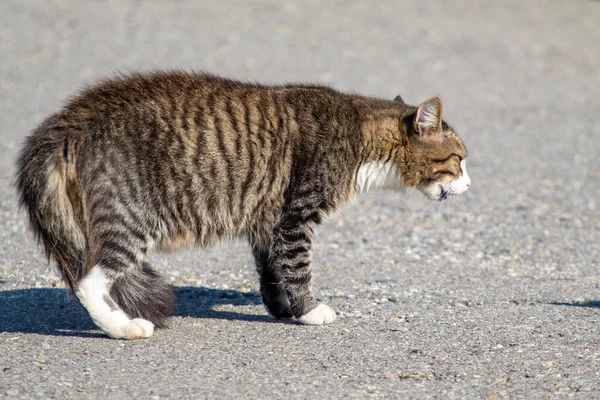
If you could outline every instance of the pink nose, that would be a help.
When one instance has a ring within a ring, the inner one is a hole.
[[[469,183],[465,185],[467,186],[468,189],[471,185],[470,183]]]

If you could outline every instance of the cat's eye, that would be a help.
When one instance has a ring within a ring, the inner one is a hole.
[[[457,175],[453,172],[449,170],[441,170],[436,172],[435,172],[434,176],[439,179],[447,175],[449,175],[453,177]]]
[[[437,163],[444,163],[450,160],[454,155],[455,154],[451,154],[451,155],[445,158],[433,159],[431,159],[432,162]]]
[[[449,157],[437,159],[431,159],[432,162],[439,163],[444,163],[450,161],[452,158],[457,157],[460,163],[463,159],[461,156],[455,153],[453,153],[448,156]]]

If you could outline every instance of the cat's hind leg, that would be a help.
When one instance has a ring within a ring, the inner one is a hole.
[[[171,287],[144,260],[147,243],[140,237],[125,234],[127,227],[113,223],[110,229],[99,228],[91,247],[99,250],[89,259],[92,266],[85,277],[78,282],[75,292],[81,303],[88,312],[95,323],[110,337],[122,339],[131,339],[146,338],[152,335],[155,326],[162,327],[166,325],[166,320],[173,308],[174,298]],[[99,246],[92,245],[100,242]]]
[[[101,262],[93,266],[87,275],[79,283],[76,290],[76,294],[82,304],[98,327],[102,329],[109,337],[121,339],[133,339],[146,338],[152,335],[155,326],[162,327],[166,326],[166,320],[172,311],[174,300],[172,289],[164,281],[148,264],[144,262],[134,266],[129,266],[123,271],[117,271],[113,268],[108,268]]]
[[[131,319],[110,296],[110,292],[116,280],[110,277],[111,273],[101,265],[97,263],[89,272],[84,279],[80,281],[77,287],[76,294],[80,302],[88,312],[94,323],[110,337],[120,339],[137,339],[150,337],[153,333],[154,329],[154,324],[148,320],[139,318],[135,319]]]

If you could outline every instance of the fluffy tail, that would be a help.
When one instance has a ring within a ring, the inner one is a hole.
[[[155,326],[160,328],[167,327],[167,319],[173,311],[175,300],[172,288],[166,282],[148,263],[143,262],[138,269],[131,270],[126,274],[122,274],[113,281],[110,291],[110,296],[129,317],[134,318],[142,318],[153,322]]]
[[[86,274],[86,241],[83,229],[84,218],[81,197],[75,172],[76,145],[74,141],[69,142],[67,131],[64,127],[57,126],[55,117],[50,117],[28,138],[17,162],[17,171],[15,185],[20,196],[20,206],[27,210],[31,228],[36,238],[43,246],[48,260],[52,256],[55,260],[62,275],[72,289],[76,290],[77,282]]]

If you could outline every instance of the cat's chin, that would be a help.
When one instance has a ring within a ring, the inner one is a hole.
[[[436,201],[442,201],[448,198],[448,196],[455,194],[451,192],[450,185],[437,183],[433,184],[428,186],[418,188],[429,200]]]

